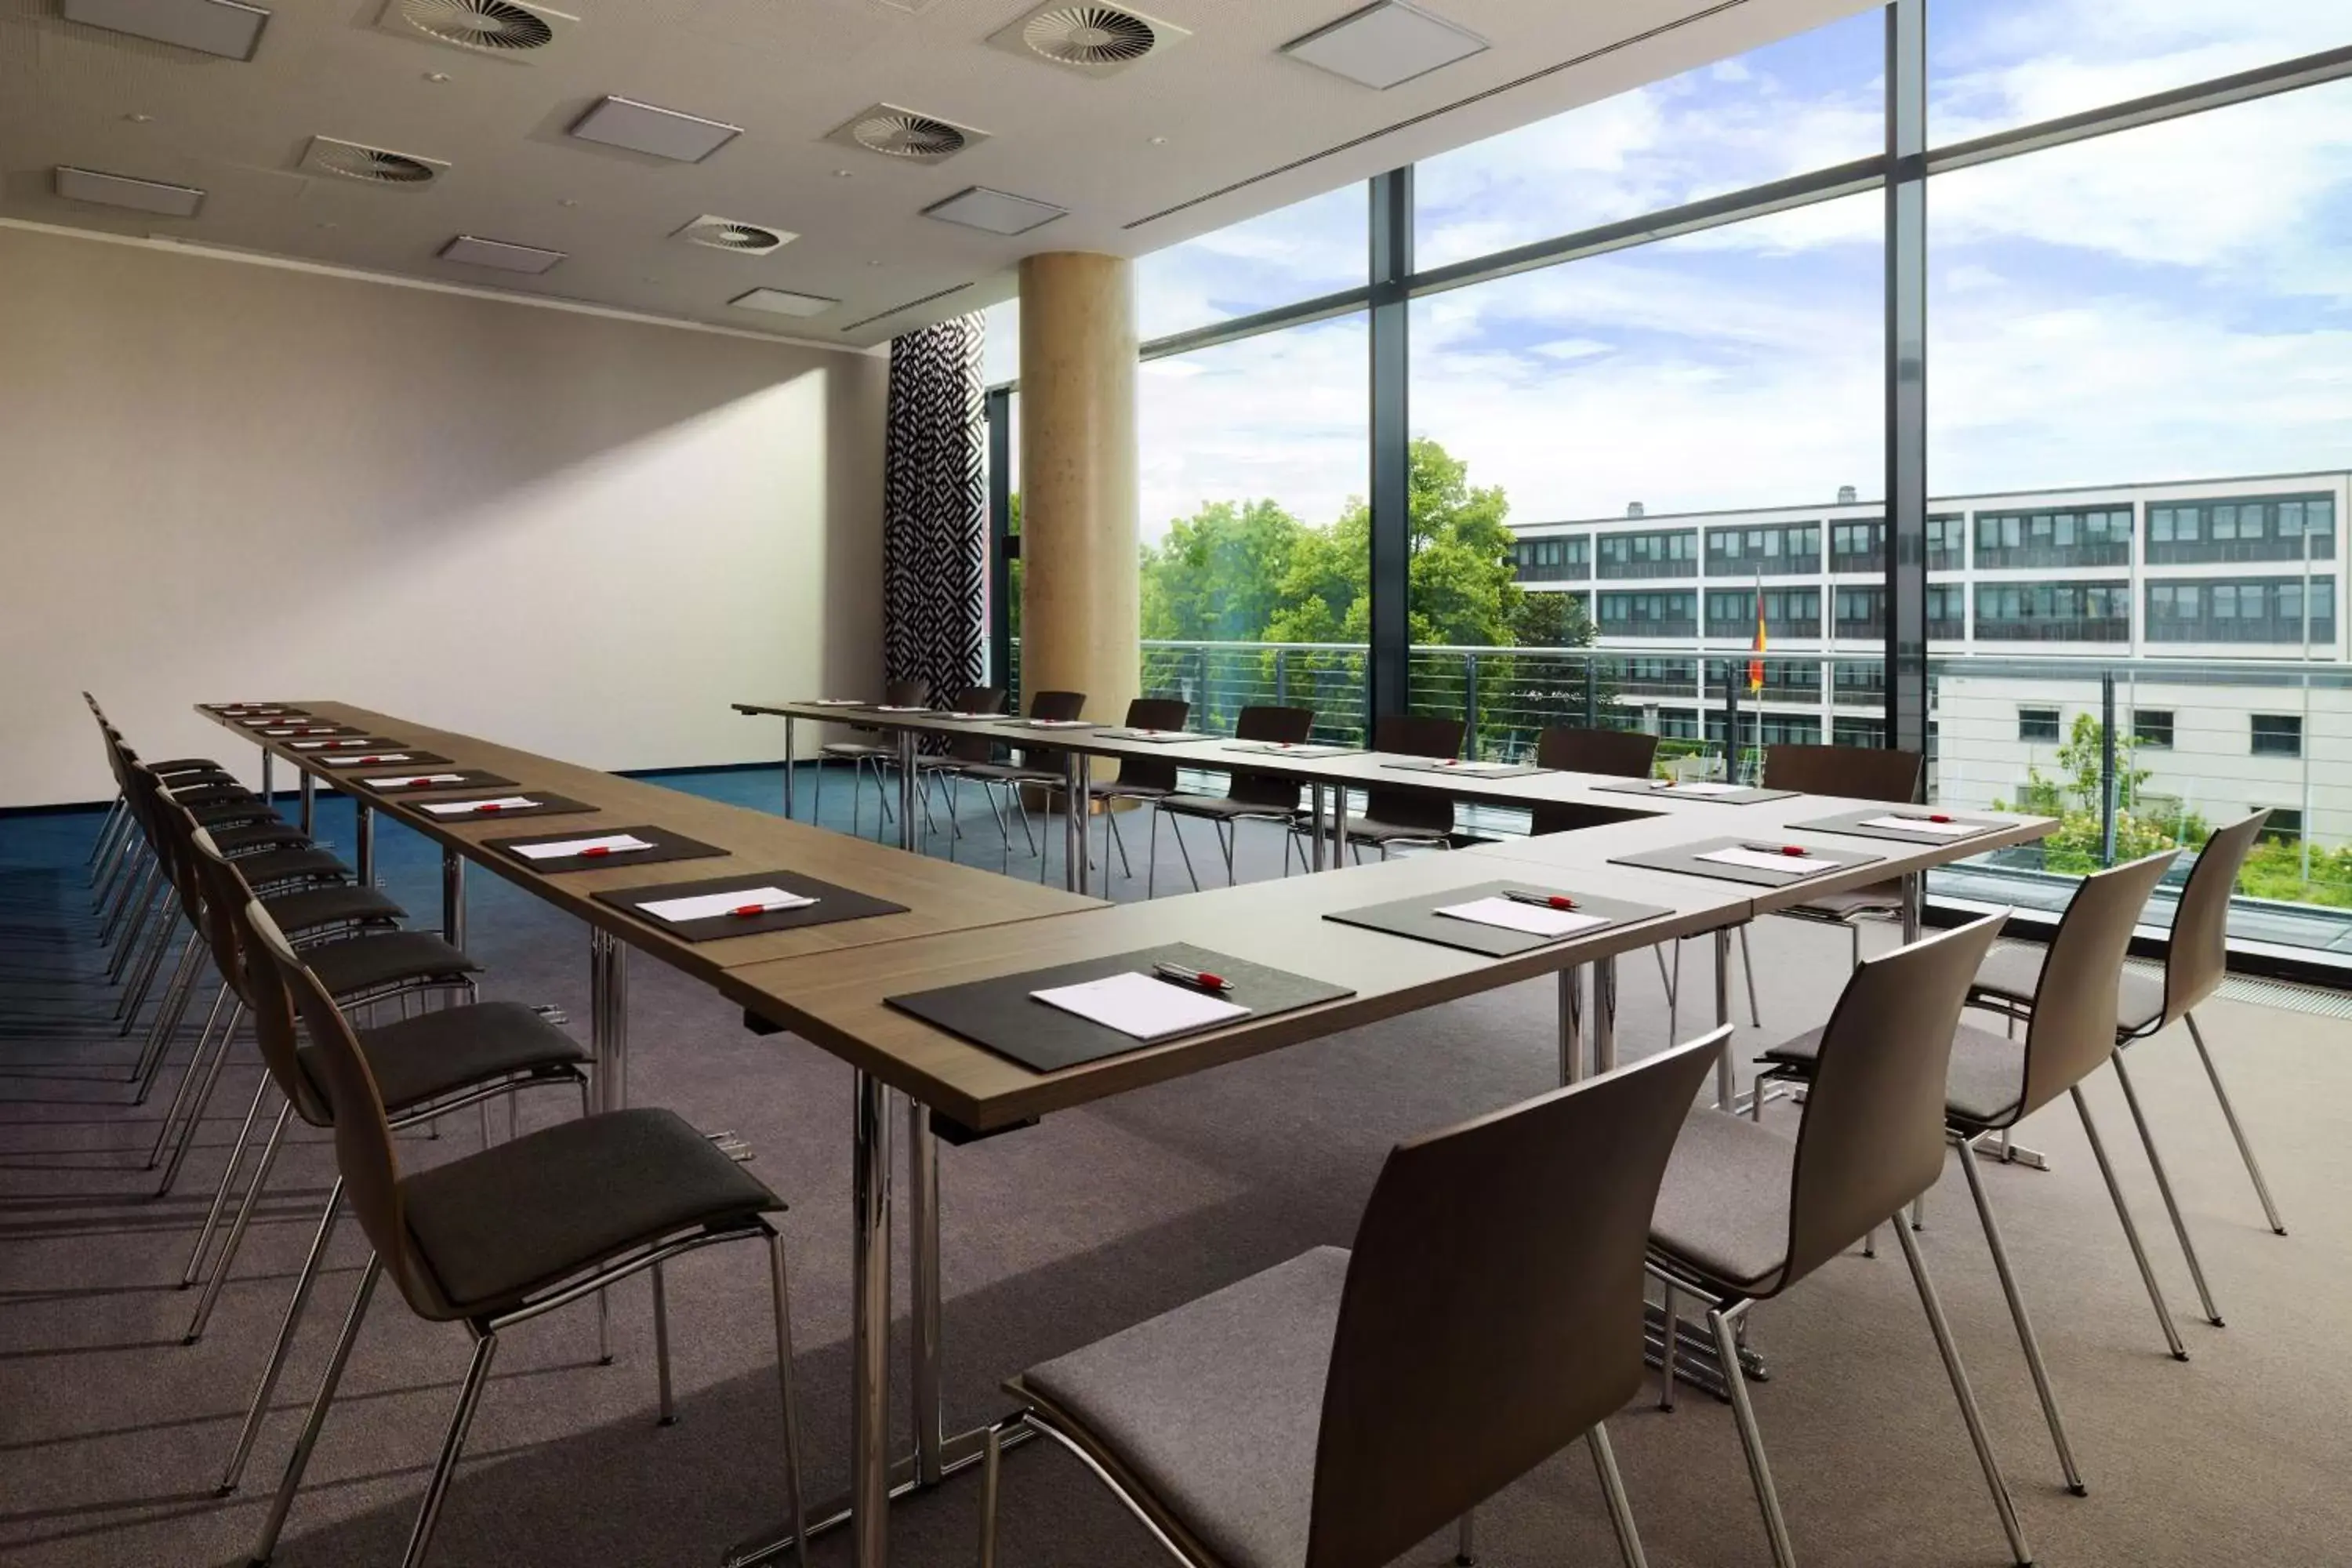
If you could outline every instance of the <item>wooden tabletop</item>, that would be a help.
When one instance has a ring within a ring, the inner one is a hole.
[[[516,781],[517,789],[482,789],[406,798],[353,789],[354,797],[529,892],[690,973],[706,978],[732,967],[1096,909],[1097,900],[985,870],[920,857],[860,838],[341,703],[322,700],[295,703],[323,721],[343,723],[450,758],[452,765],[338,768],[207,711],[206,716],[327,782],[474,767]],[[593,898],[597,892],[779,869],[796,872],[906,905],[908,912],[692,942]],[[659,826],[729,851],[730,858],[707,858],[548,874],[488,845],[488,840],[562,833],[588,837],[634,826]],[[418,800],[537,792],[559,794],[597,808],[592,813],[451,823],[420,810]]]

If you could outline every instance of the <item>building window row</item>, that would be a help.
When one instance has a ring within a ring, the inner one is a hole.
[[[1885,592],[1883,587],[1839,587],[1833,591],[1833,633],[1839,637],[1875,637],[1883,634]]]
[[[1697,635],[1696,595],[1693,590],[1654,592],[1605,592],[1599,594],[1599,623],[1601,635],[1612,636],[1693,637]],[[1607,574],[1604,557],[1603,575]]]
[[[2307,539],[2310,560],[2332,560],[2335,555],[2335,507],[2331,496],[2319,495],[2149,503],[2147,560],[2152,564],[2293,560],[2303,559]]]
[[[1981,569],[2121,565],[2130,563],[2134,513],[2129,506],[2108,509],[1977,513],[1975,530],[1975,564]]]
[[[1885,525],[1882,519],[1861,521],[1834,523],[1830,526],[1831,546],[1830,568],[1832,574],[1885,573]]]
[[[2146,638],[2152,642],[2304,644],[2335,641],[2335,586],[2333,577],[2311,578],[2307,604],[2302,577],[2210,581],[2161,582],[2147,584]]]
[[[2248,752],[2250,755],[2299,759],[2303,754],[2303,721],[2299,715],[2249,714]],[[2021,704],[2017,710],[2017,740],[2026,743],[2058,743],[2064,740],[2063,714],[2060,707]],[[2174,746],[2176,712],[2170,710],[2135,710],[2130,720],[2134,740],[2139,746],[2170,750]],[[2276,828],[2279,812],[2273,811],[2271,826]]]
[[[1817,523],[1793,523],[1739,528],[1713,528],[1706,531],[1707,574],[1778,575],[1815,574],[1821,570],[1821,526]]]
[[[1603,578],[1642,578],[1697,576],[1700,542],[1696,529],[1669,531],[1604,534],[1598,539],[1598,575]]]
[[[1975,593],[1975,639],[1979,642],[2128,642],[2130,638],[2131,593],[2126,584],[2063,583],[1978,584]]]
[[[1927,587],[1926,605],[1928,637],[1938,640],[1965,640],[1967,634],[1965,584],[1931,584]]]
[[[1820,636],[1822,599],[1818,587],[1763,589],[1762,593],[1764,620],[1769,636],[1811,637]],[[1709,590],[1706,595],[1707,636],[1713,637],[1752,637],[1758,623],[1758,591],[1748,590]]]
[[[1958,514],[1930,515],[1927,522],[1927,567],[1930,572],[1964,570],[1967,565],[1966,516]]]
[[[1563,537],[1517,541],[1513,553],[1518,581],[1583,581],[1591,577],[1591,536],[1579,535]]]

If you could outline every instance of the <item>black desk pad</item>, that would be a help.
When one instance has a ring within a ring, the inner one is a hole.
[[[1668,800],[1682,800],[1721,805],[1747,805],[1791,797],[1801,792],[1756,788],[1748,788],[1727,794],[1677,795],[1666,781],[1630,781],[1591,786],[1597,792],[1622,793]]]
[[[1611,863],[1646,868],[1770,888],[1789,886],[1835,872],[1882,861],[1885,857],[1868,852],[1807,845],[1807,858],[1790,858],[1793,874],[1780,876],[1767,870],[1698,859],[1700,855],[1728,847],[1754,846],[1778,848],[1784,840],[1767,836],[1751,838],[1730,837],[1706,839],[1689,844],[1612,858]]]
[[[887,998],[887,1004],[1043,1074],[1164,1044],[1245,1022],[1240,1019],[1145,1041],[1034,999],[1030,993],[1136,972],[1150,973],[1155,963],[1169,962],[1215,973],[1233,984],[1222,998],[1250,1009],[1251,1018],[1277,1015],[1351,996],[1351,990],[1181,942],[1165,944],[1049,968]]]
[[[422,815],[435,823],[450,824],[547,816],[594,813],[602,808],[554,794],[509,788],[479,797],[487,801],[520,795],[538,803],[529,807],[507,807],[492,812],[447,814],[438,811],[422,811]],[[418,806],[464,804],[462,795],[424,791]],[[409,792],[390,792],[396,796]]]
[[[1570,886],[1521,879],[1496,881],[1324,915],[1323,919],[1499,958],[1580,940],[1608,929],[1672,914],[1667,907],[1589,896]],[[1574,900],[1577,913],[1600,917],[1606,921],[1556,939],[1524,933],[1438,914],[1436,910],[1507,892],[1525,892],[1541,895],[1563,894]]]
[[[1210,733],[1179,731],[1160,731],[1131,729],[1123,727],[1106,727],[1093,731],[1097,737],[1154,744],[1172,744],[1196,742],[1214,739]]]
[[[1364,754],[1366,748],[1335,743],[1309,742],[1295,744],[1264,742],[1236,742],[1225,746],[1224,750],[1258,754],[1286,756],[1305,760],[1318,760],[1342,756]]]
[[[1426,759],[1412,759],[1384,762],[1381,766],[1401,771],[1423,772],[1456,778],[1484,781],[1500,780],[1542,773],[1551,771],[1534,764],[1517,764],[1495,767],[1472,765]]]
[[[1888,805],[1790,826],[1795,828],[1917,845],[1964,845],[1983,834],[1997,831],[2010,824],[1961,814],[1937,813],[1914,805]],[[1867,826],[1872,818],[1906,815],[1911,816],[1944,815],[1954,824],[1969,826],[1973,831],[1965,835],[1915,832]]]
[[[316,763],[324,767],[347,768],[404,768],[425,769],[451,764],[451,759],[437,753],[398,746],[390,746],[381,749],[329,750],[305,753],[304,760]]]
[[[487,847],[505,852],[516,864],[542,874],[649,864],[693,858],[729,856],[729,851],[648,825],[621,826],[583,825],[560,832],[485,840]],[[516,853],[515,847],[628,835],[653,845],[653,848],[597,856],[573,856],[551,859],[536,859]]]
[[[624,910],[656,930],[695,942],[908,912],[907,907],[813,878],[784,871],[761,871],[679,883],[598,891],[593,895],[596,900]],[[748,916],[722,915],[679,923],[646,913],[639,906],[650,902],[769,886],[820,900],[814,905]]]
[[[362,790],[384,798],[395,799],[415,796],[430,796],[443,793],[489,790],[509,791],[519,787],[515,781],[483,770],[447,768],[423,772],[446,772],[461,775],[454,782],[394,787],[388,781],[414,775],[407,772],[388,773],[381,777],[343,778],[333,781],[340,785]]]

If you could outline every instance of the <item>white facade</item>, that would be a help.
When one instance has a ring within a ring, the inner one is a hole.
[[[2176,797],[2216,822],[2261,805],[2330,846],[2352,839],[2352,677],[2337,579],[2352,500],[2352,474],[2339,471],[1935,499],[1931,503],[1930,609],[1938,798],[1965,806],[2016,800],[2032,768],[2050,778],[2079,714],[2100,718],[2111,676],[2118,736],[2145,735],[2135,754],[2148,795]],[[1759,703],[1741,690],[1743,742],[1761,711],[1765,740],[1877,743],[1882,700],[1883,506],[1846,499],[1831,505],[1517,524],[1521,584],[1530,592],[1576,592],[1600,628],[1599,647],[1632,658],[1618,688],[1668,735],[1721,734],[1726,677],[1744,682],[1759,584],[1766,597],[1769,679]]]

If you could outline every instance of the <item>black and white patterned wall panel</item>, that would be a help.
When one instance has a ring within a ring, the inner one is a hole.
[[[983,318],[975,312],[893,339],[888,381],[884,535],[886,674],[889,679],[925,679],[938,701],[982,680],[986,654],[986,505],[982,363],[985,331]]]

